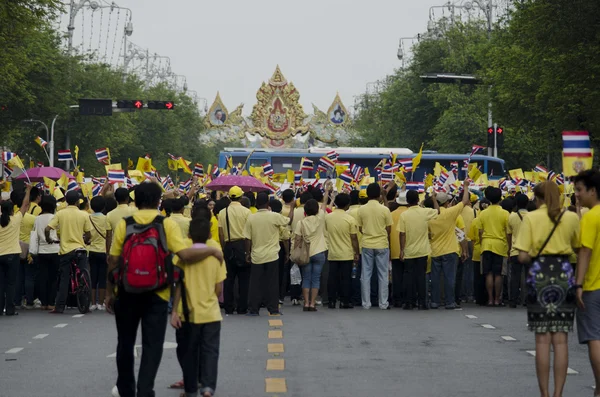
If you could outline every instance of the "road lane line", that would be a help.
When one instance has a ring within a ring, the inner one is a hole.
[[[569,367],[567,370],[567,375],[575,375],[579,374],[579,372]],[[534,357],[536,357],[536,352],[533,350],[528,350],[527,353]]]
[[[267,362],[266,370],[285,370],[285,360],[283,359],[268,359]]]
[[[67,326],[69,324],[65,323],[60,323],[62,324],[58,324],[53,327],[55,328],[63,328]]]
[[[465,317],[467,317],[469,319],[477,319],[478,317],[474,315],[465,315]]]
[[[273,327],[282,326],[283,326],[283,324],[282,320],[277,319],[275,320],[268,320],[269,322],[269,326]]]
[[[42,339],[50,335],[48,334],[39,334],[35,336],[34,335],[33,339]]]
[[[265,379],[266,387],[266,392],[269,393],[287,393],[287,387],[285,378],[267,378]]]
[[[17,347],[15,348],[9,349],[9,350],[4,353],[6,354],[15,354],[23,350],[23,348],[21,347]]]
[[[72,316],[74,318],[80,318],[84,316],[86,314],[77,314]]]
[[[268,352],[271,353],[284,353],[284,344],[282,343],[269,343],[268,346]]]
[[[494,325],[488,324],[481,324],[482,327],[488,329],[494,329],[497,327],[492,326]]]
[[[506,341],[516,341],[516,339],[511,336],[502,336],[500,337]]]
[[[533,350],[529,350],[525,352],[527,352],[527,353],[534,357],[536,356],[536,352]]]
[[[283,338],[283,334],[282,330],[269,330],[268,333],[268,338],[271,339],[281,339]]]

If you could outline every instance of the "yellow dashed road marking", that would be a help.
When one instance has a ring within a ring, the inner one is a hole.
[[[285,360],[283,359],[268,359],[267,361],[267,365],[266,369],[269,370],[284,370],[285,368]]]
[[[275,327],[276,326],[283,326],[283,324],[282,320],[269,320],[269,326]]]
[[[286,382],[285,378],[267,378],[265,379],[266,385],[266,392],[269,393],[287,393],[287,389]]]
[[[271,339],[281,339],[283,338],[283,334],[282,330],[270,330],[268,333],[268,338]]]
[[[284,344],[282,343],[271,343],[269,344],[268,345],[268,352],[271,353],[284,353]]]

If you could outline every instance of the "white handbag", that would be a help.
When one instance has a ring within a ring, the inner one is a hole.
[[[36,229],[34,225],[34,229],[30,232],[29,247],[29,253],[32,255],[36,255],[38,254],[39,242],[39,237]]]

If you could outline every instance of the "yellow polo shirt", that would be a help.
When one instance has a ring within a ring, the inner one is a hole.
[[[394,228],[392,228],[390,238],[390,251],[391,259],[400,259],[400,242],[398,234],[394,232]],[[405,212],[410,207],[404,206],[399,206],[396,210],[392,212],[392,225],[396,225],[396,230],[398,226],[401,214]]]
[[[23,243],[29,244],[30,238],[30,234],[33,229],[36,217],[28,212],[24,214],[21,224],[19,233],[19,237],[20,241],[25,242]],[[20,212],[17,208],[14,213]]]
[[[357,231],[357,228],[355,219],[345,211],[340,209],[336,209],[325,216],[325,226],[328,236],[328,259],[332,261],[352,261],[354,258],[354,248],[353,250],[351,235],[356,235]]]
[[[42,210],[41,208],[37,203],[31,202],[28,210],[27,213],[32,215],[34,216],[38,216],[40,213],[41,215]]]
[[[527,210],[518,210],[518,212],[514,212],[509,215],[508,224],[508,234],[512,235],[511,243],[512,242],[510,257],[518,256],[519,250],[514,247],[517,241],[521,225],[525,217],[527,216],[528,212]]]
[[[0,227],[0,255],[19,254],[21,253],[21,248],[19,242],[19,232],[23,218],[23,214],[19,211],[10,217],[10,223],[5,227]]]
[[[138,210],[136,207],[132,207],[127,204],[121,204],[107,214],[106,219],[106,230],[115,230],[118,224],[122,219],[131,215]]]
[[[464,228],[466,235],[467,241],[470,241],[470,238],[468,237],[468,233],[470,229],[471,225],[471,224],[475,218],[475,210],[470,206],[465,206],[461,214],[462,218],[464,222]]]
[[[93,227],[90,220],[89,214],[80,210],[76,205],[69,205],[63,210],[55,214],[54,218],[49,222],[48,227],[60,230],[60,249],[59,253],[61,256],[77,249],[85,249],[86,246],[83,239],[83,233],[92,231]]]
[[[369,200],[369,202],[358,209],[358,217],[357,224],[362,230],[362,247],[369,249],[384,249],[389,248],[388,234],[386,228],[391,227],[393,223],[391,213],[387,207],[382,205],[376,200]]]
[[[312,256],[322,252],[327,251],[327,245],[325,235],[325,212],[320,210],[317,215],[307,217],[297,224],[294,233],[299,236],[303,236],[310,243],[309,256]]]
[[[592,291],[600,289],[600,205],[596,205],[584,214],[581,221],[581,246],[592,250],[589,266],[584,278],[583,289],[585,291]]]
[[[278,260],[280,247],[279,243],[280,239],[280,227],[284,227],[289,223],[289,219],[278,213],[272,212],[266,209],[259,209],[256,213],[249,216],[245,224],[244,237],[252,242],[251,257],[252,264],[264,264],[276,261]]]
[[[212,215],[210,222],[211,224],[211,239],[216,242],[218,243],[220,242],[219,238],[218,227],[218,221],[216,217],[217,216]],[[220,248],[220,243],[219,246]]]
[[[480,216],[481,226],[483,233],[481,245],[482,247],[482,252],[490,251],[498,255],[506,257],[508,254],[508,249],[507,234],[509,213],[497,204],[489,206]]]
[[[358,221],[358,209],[362,206],[360,205],[352,205],[348,210],[348,214],[352,216],[355,220],[357,223]],[[362,250],[362,234],[359,229],[357,224],[357,235],[359,246],[359,252],[363,251]]]
[[[173,221],[175,221],[180,228],[183,237],[187,237],[189,233],[189,231],[191,219],[179,213],[172,213],[170,217]]]
[[[240,240],[244,238],[244,230],[247,219],[251,213],[249,209],[246,208],[236,201],[232,201],[228,207],[219,211],[218,222],[219,228],[223,230],[223,235],[226,242]],[[229,223],[231,228],[230,233],[231,241],[229,237],[227,225],[227,211],[229,215]]]
[[[481,244],[479,236],[479,232],[481,228],[479,217],[476,217],[472,223],[468,235],[473,243],[473,253],[472,258],[473,262],[481,262]]]
[[[190,246],[185,241],[182,236],[180,227],[171,218],[165,218],[163,222],[164,229],[167,242],[167,247],[170,252],[174,254]],[[122,218],[114,230],[113,243],[110,250],[110,255],[115,256],[121,256],[126,235],[126,223]],[[159,214],[157,210],[148,210],[137,210],[133,215],[135,222],[143,225],[151,223]],[[170,289],[166,288],[155,293],[164,300],[169,300],[170,294]]]
[[[431,257],[437,257],[448,254],[459,252],[460,248],[458,242],[455,232],[456,223],[458,218],[464,209],[464,205],[462,202],[450,208],[440,207],[440,213],[436,219],[429,221],[429,231],[431,239]]]
[[[567,256],[573,253],[573,248],[580,248],[580,231],[579,218],[575,213],[567,211],[563,215],[557,228],[543,252],[539,252],[543,244],[546,240],[555,224],[549,218],[546,205],[542,205],[541,207],[526,216],[521,226],[516,244],[516,248],[520,251],[524,251],[533,257],[540,255],[563,255]]]
[[[410,259],[424,257],[430,255],[431,249],[429,238],[428,222],[438,217],[438,211],[434,209],[424,208],[417,206],[411,206],[406,211],[401,214],[396,227],[396,231],[400,233],[405,233],[405,242],[404,259]]]
[[[89,216],[92,225],[91,236],[91,241],[87,251],[101,253],[106,253],[106,216],[101,213],[96,213]]]
[[[211,256],[197,263],[185,264],[183,266],[185,276],[184,283],[186,291],[190,322],[196,324],[201,324],[222,321],[222,317],[219,305],[218,297],[215,292],[215,287],[220,283],[226,279],[226,266],[221,263],[215,258]],[[183,312],[183,306],[180,302],[178,309],[178,313],[182,321],[186,321]],[[206,246],[203,244],[195,244],[191,247],[201,247]]]

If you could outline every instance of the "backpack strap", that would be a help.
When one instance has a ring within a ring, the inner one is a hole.
[[[143,232],[148,229],[152,227],[156,228],[158,230],[162,247],[166,252],[168,249],[166,235],[164,228],[164,219],[166,218],[161,215],[157,215],[151,223],[143,225],[136,222],[133,216],[131,216],[124,218],[126,223],[126,231],[125,242],[129,238],[134,234]]]
[[[517,210],[517,212],[516,212],[519,217],[522,222],[524,218],[523,217],[521,213]]]

